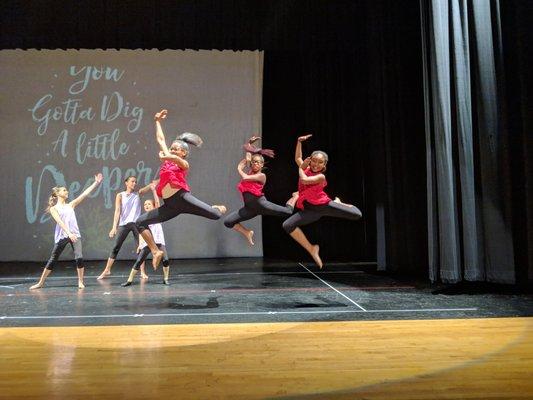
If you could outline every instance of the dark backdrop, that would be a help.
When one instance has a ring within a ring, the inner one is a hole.
[[[360,207],[364,215],[362,222],[326,220],[306,229],[312,239],[320,242],[325,260],[378,260],[380,266],[404,273],[417,273],[427,276],[426,170],[419,1],[373,0],[306,0],[252,1],[248,0],[172,1],[2,1],[0,7],[0,48],[58,48],[265,49],[263,116],[264,145],[276,149],[278,156],[268,167],[269,182],[265,192],[274,201],[283,203],[296,187],[297,175],[293,160],[295,138],[307,131],[315,135],[303,150],[322,149],[329,153],[331,161],[328,167],[329,192]],[[514,240],[519,276],[523,278],[533,271],[530,242],[533,238],[531,108],[530,87],[531,43],[530,24],[532,1],[507,0],[502,2],[502,27],[506,50],[507,101],[516,138],[511,145],[515,156],[512,164],[514,181],[508,197],[514,208]],[[303,254],[298,247],[281,229],[281,219],[264,218],[264,256],[278,258],[301,258]]]

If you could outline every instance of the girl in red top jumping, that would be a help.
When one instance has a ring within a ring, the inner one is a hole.
[[[226,207],[222,205],[215,205],[211,206],[195,198],[191,193],[186,179],[189,169],[189,164],[186,160],[189,153],[189,144],[200,147],[203,141],[199,136],[191,133],[183,133],[174,140],[169,148],[166,144],[164,133],[161,126],[161,121],[167,117],[167,110],[162,110],[154,116],[156,127],[156,139],[160,148],[159,157],[162,162],[159,182],[156,190],[158,195],[164,199],[163,205],[140,216],[136,223],[138,229],[153,255],[153,268],[157,268],[165,252],[158,248],[148,227],[149,225],[164,222],[184,213],[202,216],[210,219],[217,220],[226,212]]]
[[[270,202],[264,196],[263,190],[266,180],[266,176],[262,171],[264,164],[263,154],[273,157],[274,155],[272,150],[255,148],[251,145],[261,138],[253,136],[244,147],[247,152],[245,158],[239,162],[237,169],[242,179],[236,188],[241,192],[244,203],[243,207],[237,211],[231,213],[225,218],[224,223],[226,227],[234,229],[245,237],[250,245],[254,245],[253,239],[254,231],[244,227],[241,222],[251,219],[258,215],[284,216],[287,217],[292,214],[297,197],[296,194],[288,201],[285,207],[280,206]],[[243,171],[249,163],[249,168],[247,172]]]
[[[327,154],[322,151],[314,151],[311,156],[303,160],[302,157],[302,142],[313,135],[306,135],[298,138],[295,154],[295,160],[298,166],[299,178],[298,188],[299,196],[296,205],[299,211],[283,222],[283,228],[309,253],[320,268],[323,266],[322,261],[319,255],[319,245],[312,245],[299,227],[312,223],[318,220],[323,216],[327,216],[357,220],[362,217],[361,211],[356,207],[350,204],[342,203],[338,197],[332,201],[324,191],[327,184],[326,178],[324,174],[328,160]]]

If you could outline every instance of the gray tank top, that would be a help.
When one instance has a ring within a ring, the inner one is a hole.
[[[63,222],[68,228],[72,234],[78,237],[81,237],[79,230],[77,221],[76,216],[74,210],[71,205],[67,204],[63,205],[63,206],[57,204],[54,206],[58,213],[60,218]],[[56,223],[55,232],[55,243],[64,238],[68,237],[67,233]]]
[[[132,222],[136,222],[141,213],[141,207],[140,198],[137,192],[133,192],[129,194],[125,191],[120,193],[121,197],[121,211],[119,223],[119,226],[122,226]]]

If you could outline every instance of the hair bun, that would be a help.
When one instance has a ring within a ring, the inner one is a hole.
[[[187,132],[185,132],[178,136],[176,140],[180,140],[186,143],[199,147],[203,144],[203,141],[199,135],[193,133]]]

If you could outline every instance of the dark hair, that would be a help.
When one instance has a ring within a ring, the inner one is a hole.
[[[264,155],[268,157],[273,158],[275,157],[275,153],[274,150],[270,149],[263,149],[256,147],[252,144],[251,143],[247,143],[243,145],[243,149],[247,152],[253,154],[257,154]]]
[[[133,175],[131,175],[129,176],[124,179],[124,183],[125,183],[131,178],[137,178]]]

